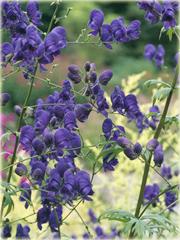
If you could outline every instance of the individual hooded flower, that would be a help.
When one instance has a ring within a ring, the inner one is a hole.
[[[88,214],[92,223],[96,223],[98,221],[96,216],[95,215],[94,211],[90,208],[88,211]]]
[[[34,128],[35,126],[35,131],[39,133],[42,133],[47,126],[50,120],[50,113],[47,111],[43,110],[39,110],[37,109],[35,113],[35,121]]]
[[[90,239],[90,237],[89,233],[84,233],[82,236],[83,239]]]
[[[133,148],[129,147],[126,147],[124,150],[124,154],[131,160],[133,160],[137,158],[139,154],[136,153]]]
[[[124,109],[125,105],[124,107],[125,101],[125,95],[123,91],[121,90],[119,86],[115,86],[115,87],[111,95],[111,97],[112,107],[114,111],[118,111],[120,114],[124,114]]]
[[[101,28],[100,37],[100,38],[103,43],[107,48],[112,49],[112,47],[110,43],[113,41],[112,29],[110,25],[108,24],[103,24]]]
[[[71,65],[69,65],[68,70],[69,71],[67,75],[68,77],[73,83],[78,84],[81,80],[80,69],[77,65],[73,64]]]
[[[173,209],[176,205],[176,202],[177,198],[176,193],[172,191],[169,191],[165,193],[165,204],[168,209],[170,210],[168,211],[173,211]]]
[[[85,122],[88,118],[90,113],[92,110],[92,105],[88,103],[83,103],[85,104],[76,104],[75,109],[76,118],[81,122]]]
[[[50,208],[46,206],[43,206],[42,208],[38,210],[37,215],[37,224],[39,229],[42,230],[42,224],[47,223],[49,220],[50,212]]]
[[[161,169],[161,175],[166,178],[169,179],[173,178],[172,177],[171,168],[172,167],[163,165]]]
[[[77,172],[76,175],[75,182],[76,180],[76,188],[78,192],[81,196],[83,198],[87,200],[91,200],[92,199],[88,196],[91,195],[94,193],[92,189],[92,185],[90,179],[90,177],[88,173],[82,170],[81,170]]]
[[[15,173],[20,176],[25,176],[26,175],[28,171],[26,166],[24,164],[20,163],[18,163],[16,169],[15,168]]]
[[[20,201],[25,202],[25,208],[28,208],[29,207],[29,203],[31,200],[31,188],[29,184],[30,183],[24,182],[23,181],[20,185],[20,187],[22,190],[21,189]]]
[[[27,126],[23,126],[20,131],[20,142],[25,150],[27,151],[31,150],[32,142],[35,136],[35,132],[33,127],[29,125],[25,125]]]
[[[33,139],[32,143],[32,147],[33,147],[37,154],[41,154],[45,148],[45,146],[44,142],[43,142],[38,138],[34,138],[36,139]]]
[[[11,237],[11,232],[12,228],[7,222],[3,228],[2,233],[2,238],[7,238]]]
[[[159,113],[160,113],[159,109],[157,105],[153,105],[155,106],[150,107],[149,111],[151,115],[151,120],[149,121],[149,125],[153,130],[156,129],[156,123],[158,122],[157,115]]]
[[[37,2],[33,0],[34,1],[29,1],[27,4],[26,8],[28,17],[29,17],[30,21],[34,24],[38,26],[42,24],[41,21],[42,14],[41,13],[39,10],[39,6],[38,2]]]
[[[5,62],[7,62],[10,57],[12,57],[14,52],[14,49],[12,44],[8,42],[4,42],[3,44],[2,42],[1,52],[2,56],[0,57],[2,57],[2,61]]]
[[[99,77],[99,81],[101,84],[106,86],[111,79],[113,75],[112,71],[108,69],[108,70],[103,71],[100,75]]]
[[[176,23],[175,14],[178,10],[178,2],[172,1],[164,1],[162,5],[163,9],[162,14],[162,19],[163,25],[166,30],[170,28],[172,28],[176,26]]]
[[[73,190],[75,186],[75,176],[72,170],[73,169],[67,169],[64,173],[63,177],[64,181],[63,192],[69,195],[73,194]]]
[[[58,232],[58,228],[61,223],[62,217],[62,206],[58,206],[52,210],[49,217],[49,225],[51,229],[52,232]]]
[[[104,96],[104,92],[101,88],[98,92],[96,99],[96,102],[98,107],[98,111],[100,112],[105,116],[107,116],[107,112],[106,109],[109,109],[109,106],[107,102],[105,97]]]
[[[147,144],[147,146],[146,146],[148,150],[153,151],[154,151],[159,144],[158,140],[154,138],[150,140]]]
[[[148,200],[148,202],[153,200],[152,204],[153,206],[154,208],[159,200],[159,198],[156,198],[154,201],[153,199],[159,195],[160,191],[160,189],[158,185],[159,184],[154,183],[156,184],[150,185],[146,185],[144,193],[144,199]]]
[[[154,153],[154,161],[155,165],[160,167],[164,160],[164,154],[163,149],[161,144],[160,144],[155,148]]]
[[[45,174],[46,168],[46,164],[38,160],[31,163],[31,174],[32,178],[36,180],[41,182],[43,179]]]
[[[111,135],[111,133],[113,126],[112,120],[108,118],[106,118],[103,123],[102,128],[104,135],[106,138],[107,139],[109,139]]]
[[[127,34],[128,40],[135,40],[139,38],[140,34],[140,30],[141,22],[139,20],[135,20],[133,21],[128,25],[127,30]]]
[[[132,143],[131,142],[127,137],[123,136],[119,138],[118,138],[116,142],[119,143],[117,144],[123,148],[127,148],[132,146]]]
[[[145,44],[144,51],[144,56],[146,59],[151,60],[154,58],[156,51],[156,47],[152,44],[147,44],[146,46]]]
[[[1,93],[1,102],[2,106],[4,106],[9,102],[10,98],[11,98],[9,93]]]
[[[157,67],[160,68],[161,68],[162,65],[164,65],[164,59],[165,51],[163,46],[162,45],[158,45],[156,53],[154,59]]]
[[[135,153],[139,156],[140,155],[142,151],[142,147],[141,144],[139,144],[138,142],[134,144],[133,149]]]
[[[104,14],[101,10],[97,9],[94,9],[90,14],[88,25],[88,27],[92,29],[93,31],[90,33],[95,36],[99,33],[104,20]]]
[[[114,39],[119,42],[123,42],[126,36],[126,28],[124,24],[124,19],[121,17],[120,17],[116,19],[111,22],[111,26]]]
[[[54,140],[54,136],[52,132],[48,129],[45,129],[43,133],[43,137],[44,143],[45,143],[47,147],[49,147],[53,144]]]
[[[18,223],[16,233],[16,238],[19,239],[25,239],[23,238],[27,239],[28,238],[29,239],[30,238],[29,234],[30,230],[30,227],[26,225],[26,226],[23,227],[20,223],[19,225]]]
[[[72,111],[68,111],[64,116],[64,127],[69,130],[75,130],[77,127],[76,120],[76,116],[74,112]]]
[[[95,228],[96,236],[99,238],[105,239],[106,237],[106,236],[101,226],[98,226]]]
[[[112,171],[116,170],[114,169],[115,167],[118,163],[118,161],[116,157],[116,154],[113,153],[113,150],[111,153],[111,151],[107,153],[103,158],[103,167],[104,171]],[[103,150],[111,150],[109,149],[113,146],[110,144],[108,144],[104,146]]]

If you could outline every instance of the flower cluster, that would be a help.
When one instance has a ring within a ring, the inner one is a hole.
[[[158,45],[157,48],[152,44],[147,44],[144,49],[144,57],[150,61],[154,61],[157,67],[160,68],[164,65],[164,61],[165,51],[164,47],[162,45]]]
[[[111,239],[118,238],[120,237],[120,233],[115,226],[111,226],[111,231],[110,233],[106,233],[102,226],[101,227],[98,223],[98,220],[93,210],[90,208],[88,211],[89,220],[87,223],[89,228],[90,226],[92,230],[94,238],[92,239]],[[87,232],[82,235],[82,239],[91,239],[92,236],[88,235],[90,234],[88,233]],[[73,239],[78,239],[78,237],[74,234],[70,237]],[[95,233],[95,237],[94,235]]]
[[[123,17],[120,17],[112,21],[111,24],[104,24],[104,14],[101,10],[97,9],[94,9],[90,14],[88,25],[89,28],[93,30],[89,33],[94,36],[95,36],[99,35],[100,39],[104,44],[107,48],[112,49],[111,42],[118,42],[116,43],[123,42],[127,42],[138,39],[140,35],[140,25],[141,25],[140,21],[136,20],[132,21],[128,26],[125,25]]]
[[[11,42],[4,42],[2,45],[2,60],[5,66],[9,62],[16,64],[24,69],[24,77],[27,78],[29,77],[28,73],[34,74],[35,70],[37,64],[39,64],[41,70],[45,70],[44,65],[53,62],[55,56],[59,54],[61,50],[66,47],[66,32],[64,28],[60,26],[56,27],[43,38],[38,26],[41,25],[41,15],[37,1],[32,1],[28,2],[26,9],[27,13],[23,12],[19,3],[15,1],[10,2],[2,2],[2,27],[8,30],[10,34],[11,38]]]
[[[90,196],[93,194],[92,186],[89,175],[86,171],[78,169],[75,163],[75,159],[80,154],[82,145],[81,139],[78,130],[78,125],[77,120],[84,122],[87,118],[92,109],[91,105],[87,103],[83,104],[76,104],[74,96],[72,92],[72,86],[70,80],[65,80],[62,87],[62,91],[60,92],[55,91],[53,94],[48,96],[46,100],[38,99],[36,108],[34,111],[34,126],[28,125],[21,128],[20,141],[23,148],[30,154],[31,158],[30,164],[31,168],[30,175],[32,184],[40,186],[42,207],[38,212],[37,219],[39,229],[42,229],[42,224],[49,222],[52,231],[57,231],[58,227],[58,224],[55,217],[57,212],[59,224],[61,222],[62,210],[62,205],[67,203],[70,204],[75,200],[81,198],[85,200],[91,200]],[[25,202],[25,207],[28,207],[31,196],[30,186],[27,182],[20,185],[24,190],[21,195],[20,200]],[[27,175],[27,169],[22,163],[17,165],[15,172],[20,176]]]
[[[160,189],[159,185],[155,183],[156,184],[150,185],[146,185],[144,193],[144,203],[146,204],[150,202],[151,202],[152,206],[155,207],[156,207],[158,202],[160,202],[159,196],[158,196],[160,193]],[[171,190],[165,192],[164,199],[165,206],[170,210],[168,211],[173,211],[173,209],[176,205],[177,196],[175,192]]]
[[[139,1],[138,4],[139,8],[145,11],[145,18],[149,23],[154,24],[160,21],[163,23],[163,27],[167,30],[176,26],[177,22],[176,21],[175,16],[179,9],[179,5],[177,1],[172,1],[168,0],[164,1],[161,3],[159,1],[153,0],[151,1]]]
[[[27,239],[31,238],[29,236],[30,229],[29,226],[25,225],[24,227],[20,224],[18,224],[17,227],[16,232],[16,236],[15,234],[16,239]],[[5,224],[2,231],[2,238],[10,238],[11,236],[11,231],[12,229],[8,222],[6,223]]]

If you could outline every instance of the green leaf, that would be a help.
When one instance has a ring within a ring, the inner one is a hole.
[[[149,88],[150,86],[159,84],[161,86],[165,85],[166,86],[171,87],[171,85],[161,80],[155,79],[151,79],[153,80],[147,80],[144,84],[145,87]]]
[[[172,37],[174,33],[174,29],[172,28],[170,28],[167,32],[167,34],[169,38],[170,42],[172,39]]]
[[[110,220],[114,220],[122,222],[127,222],[131,220],[131,218],[135,217],[130,213],[126,211],[122,210],[110,210],[108,211],[107,211],[101,214],[99,218],[99,220],[106,219]]]
[[[166,31],[164,27],[162,27],[159,35],[159,41],[161,38],[162,34]]]
[[[143,235],[144,236],[146,228],[146,224],[142,221],[140,220],[138,220],[135,225],[134,227],[135,233],[136,233],[138,238],[142,239]]]
[[[162,88],[157,91],[156,92],[153,97],[153,104],[157,101],[155,100],[161,101],[166,98],[169,94],[171,90],[171,88],[169,87],[164,87],[166,88]]]

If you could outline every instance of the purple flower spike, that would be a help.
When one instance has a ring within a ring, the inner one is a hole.
[[[106,70],[102,72],[99,77],[99,82],[103,85],[107,85],[108,83],[111,79],[113,75],[112,71],[110,70]]]

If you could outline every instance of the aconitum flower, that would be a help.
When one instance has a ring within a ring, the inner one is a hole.
[[[7,238],[11,237],[11,232],[12,228],[7,222],[3,228],[2,233],[2,238]]]
[[[144,193],[144,199],[149,200],[147,201],[152,201],[153,199],[152,206],[154,207],[156,206],[158,201],[159,201],[159,198],[155,198],[157,199],[153,200],[160,192],[160,189],[158,185],[159,184],[154,183],[156,184],[150,185],[146,185]]]
[[[166,178],[169,179],[173,178],[172,177],[171,168],[172,167],[163,165],[161,169],[161,175]]]
[[[85,104],[77,104],[75,107],[75,111],[76,117],[80,122],[84,122],[88,119],[89,115],[92,110],[92,105],[88,103],[83,103]]]
[[[155,165],[160,167],[164,160],[164,154],[163,149],[161,144],[160,144],[155,148],[154,153],[154,161]]]
[[[98,9],[94,9],[90,14],[89,22],[88,23],[88,27],[92,29],[93,31],[90,33],[95,36],[99,33],[104,20],[104,13],[100,10]]]
[[[154,151],[159,144],[158,140],[154,138],[150,140],[147,144],[147,146],[146,146],[148,150],[153,151]]]
[[[20,223],[19,225],[18,223],[16,233],[16,238],[19,239],[23,239],[23,238],[27,239],[28,238],[29,239],[30,238],[29,234],[30,230],[30,227],[26,225],[26,226],[23,227]]]
[[[108,24],[103,24],[101,30],[101,34],[100,36],[101,40],[106,47],[110,49],[112,49],[112,47],[110,43],[113,41],[112,29],[110,25]]]
[[[37,2],[33,0],[34,1],[30,1],[28,2],[26,7],[27,13],[28,16],[30,21],[34,24],[38,26],[42,24],[41,21],[42,14],[41,13],[39,10],[39,6],[38,2]]]
[[[169,191],[165,193],[165,203],[166,207],[170,210],[168,211],[173,211],[173,207],[177,206],[176,205],[176,202],[177,198],[176,193],[172,191]]]
[[[95,215],[94,211],[90,208],[88,211],[88,214],[92,223],[96,223],[98,221],[96,216]]]
[[[43,206],[42,208],[38,210],[37,215],[37,224],[39,229],[42,230],[42,224],[47,223],[49,219],[50,213],[50,208],[46,206]]]
[[[155,116],[159,113],[160,113],[159,109],[157,105],[152,105],[154,106],[150,107],[149,112],[151,115],[151,120],[149,121],[149,125],[154,131],[156,129],[156,125],[158,121],[157,116]]]
[[[51,229],[52,232],[58,232],[58,228],[61,223],[62,217],[62,206],[59,206],[55,208],[51,211],[49,218],[49,225]]]
[[[18,163],[16,169],[15,168],[15,173],[20,176],[25,176],[26,175],[28,171],[26,166],[24,164],[20,163]]]
[[[1,102],[2,106],[4,106],[9,102],[10,98],[11,98],[9,93],[1,93]]]
[[[24,182],[23,181],[20,185],[20,188],[22,188],[20,198],[19,197],[20,201],[25,202],[25,208],[28,208],[30,203],[29,203],[31,200],[31,188],[29,184],[30,183]]]
[[[149,60],[152,61],[154,61],[157,67],[160,68],[164,65],[164,61],[165,51],[164,47],[162,45],[158,45],[157,48],[152,44],[147,44],[146,46],[145,44],[144,53],[144,57]]]
[[[27,150],[27,151],[31,149],[32,143],[33,140],[35,136],[35,132],[33,127],[29,125],[25,125],[27,126],[23,126],[21,129],[20,140],[20,142],[25,150]]]
[[[77,65],[73,64],[68,67],[68,71],[69,71],[67,75],[68,77],[73,83],[78,84],[80,81],[81,83],[81,80],[80,69]]]
[[[111,135],[112,127],[113,129],[113,124],[111,119],[107,118],[108,119],[105,119],[103,123],[102,128],[104,135],[106,138],[107,139],[109,139]]]
[[[113,75],[112,71],[110,70],[106,70],[102,72],[99,77],[99,82],[103,85],[107,85],[108,83],[111,79]]]
[[[12,56],[14,52],[14,48],[13,48],[12,44],[8,43],[9,42],[6,42],[2,43],[1,51],[2,55],[2,61],[4,62],[8,62],[8,58],[9,60]]]

